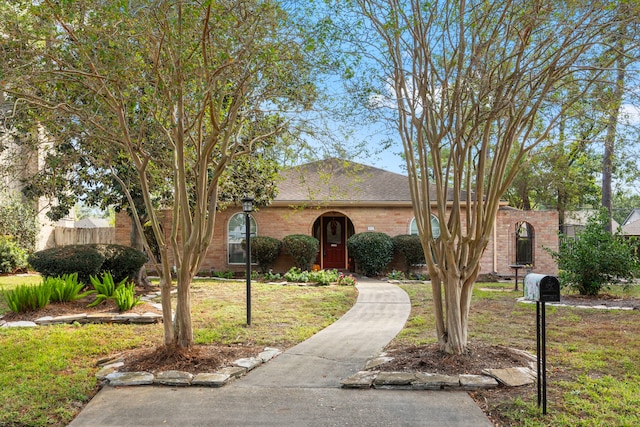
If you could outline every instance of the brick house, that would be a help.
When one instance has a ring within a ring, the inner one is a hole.
[[[306,234],[316,237],[322,244],[316,261],[323,268],[349,269],[349,258],[345,243],[347,238],[354,234],[369,231],[383,232],[390,236],[417,233],[408,183],[406,176],[351,162],[329,159],[299,166],[283,171],[278,186],[278,196],[269,206],[258,210],[251,215],[251,234],[281,239],[290,234]],[[558,216],[556,211],[520,211],[505,204],[499,210],[493,237],[482,258],[481,274],[495,273],[501,276],[512,276],[515,270],[509,265],[530,264],[533,271],[549,274],[557,274],[557,265],[543,248],[558,249]],[[202,271],[245,271],[245,255],[242,243],[245,232],[245,218],[240,205],[217,213],[213,240],[202,266]],[[122,244],[129,243],[130,219],[121,213],[116,219],[116,242]],[[273,272],[284,272],[293,265],[292,259],[283,252],[277,261]],[[164,230],[170,230],[170,220],[167,215],[164,219]]]

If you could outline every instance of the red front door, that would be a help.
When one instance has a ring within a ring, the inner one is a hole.
[[[345,246],[346,224],[346,217],[322,217],[323,261],[323,268],[328,269],[333,268],[338,269],[342,269],[346,268],[346,250]]]

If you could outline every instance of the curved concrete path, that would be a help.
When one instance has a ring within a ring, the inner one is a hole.
[[[353,308],[333,324],[240,379],[222,388],[127,387],[123,388],[105,387],[96,395],[70,425],[74,427],[92,426],[346,426],[493,426],[466,392],[384,390],[353,390],[339,388],[341,380],[361,370],[366,360],[379,354],[385,345],[403,328],[411,308],[408,296],[397,286],[373,280],[361,279],[358,284],[359,296]]]

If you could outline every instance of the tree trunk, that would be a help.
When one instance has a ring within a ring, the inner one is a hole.
[[[602,176],[602,206],[607,209],[608,215],[608,221],[604,228],[612,234],[612,182],[613,166],[614,148],[617,131],[617,125],[619,117],[620,108],[624,91],[626,68],[625,58],[621,55],[617,62],[617,73],[614,92],[609,106],[610,112],[607,123],[607,131],[605,137]],[[624,42],[620,41],[618,44],[621,52],[624,50]]]

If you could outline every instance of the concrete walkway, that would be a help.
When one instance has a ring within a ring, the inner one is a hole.
[[[410,312],[410,302],[406,293],[394,285],[373,280],[361,279],[358,284],[359,296],[355,306],[335,323],[242,378],[222,388],[206,388],[198,387],[178,388],[146,386],[118,388],[104,387],[69,426],[319,426],[492,426],[489,421],[466,392],[385,390],[356,390],[339,388],[341,380],[359,371],[368,359],[378,355],[386,344],[402,329]]]

